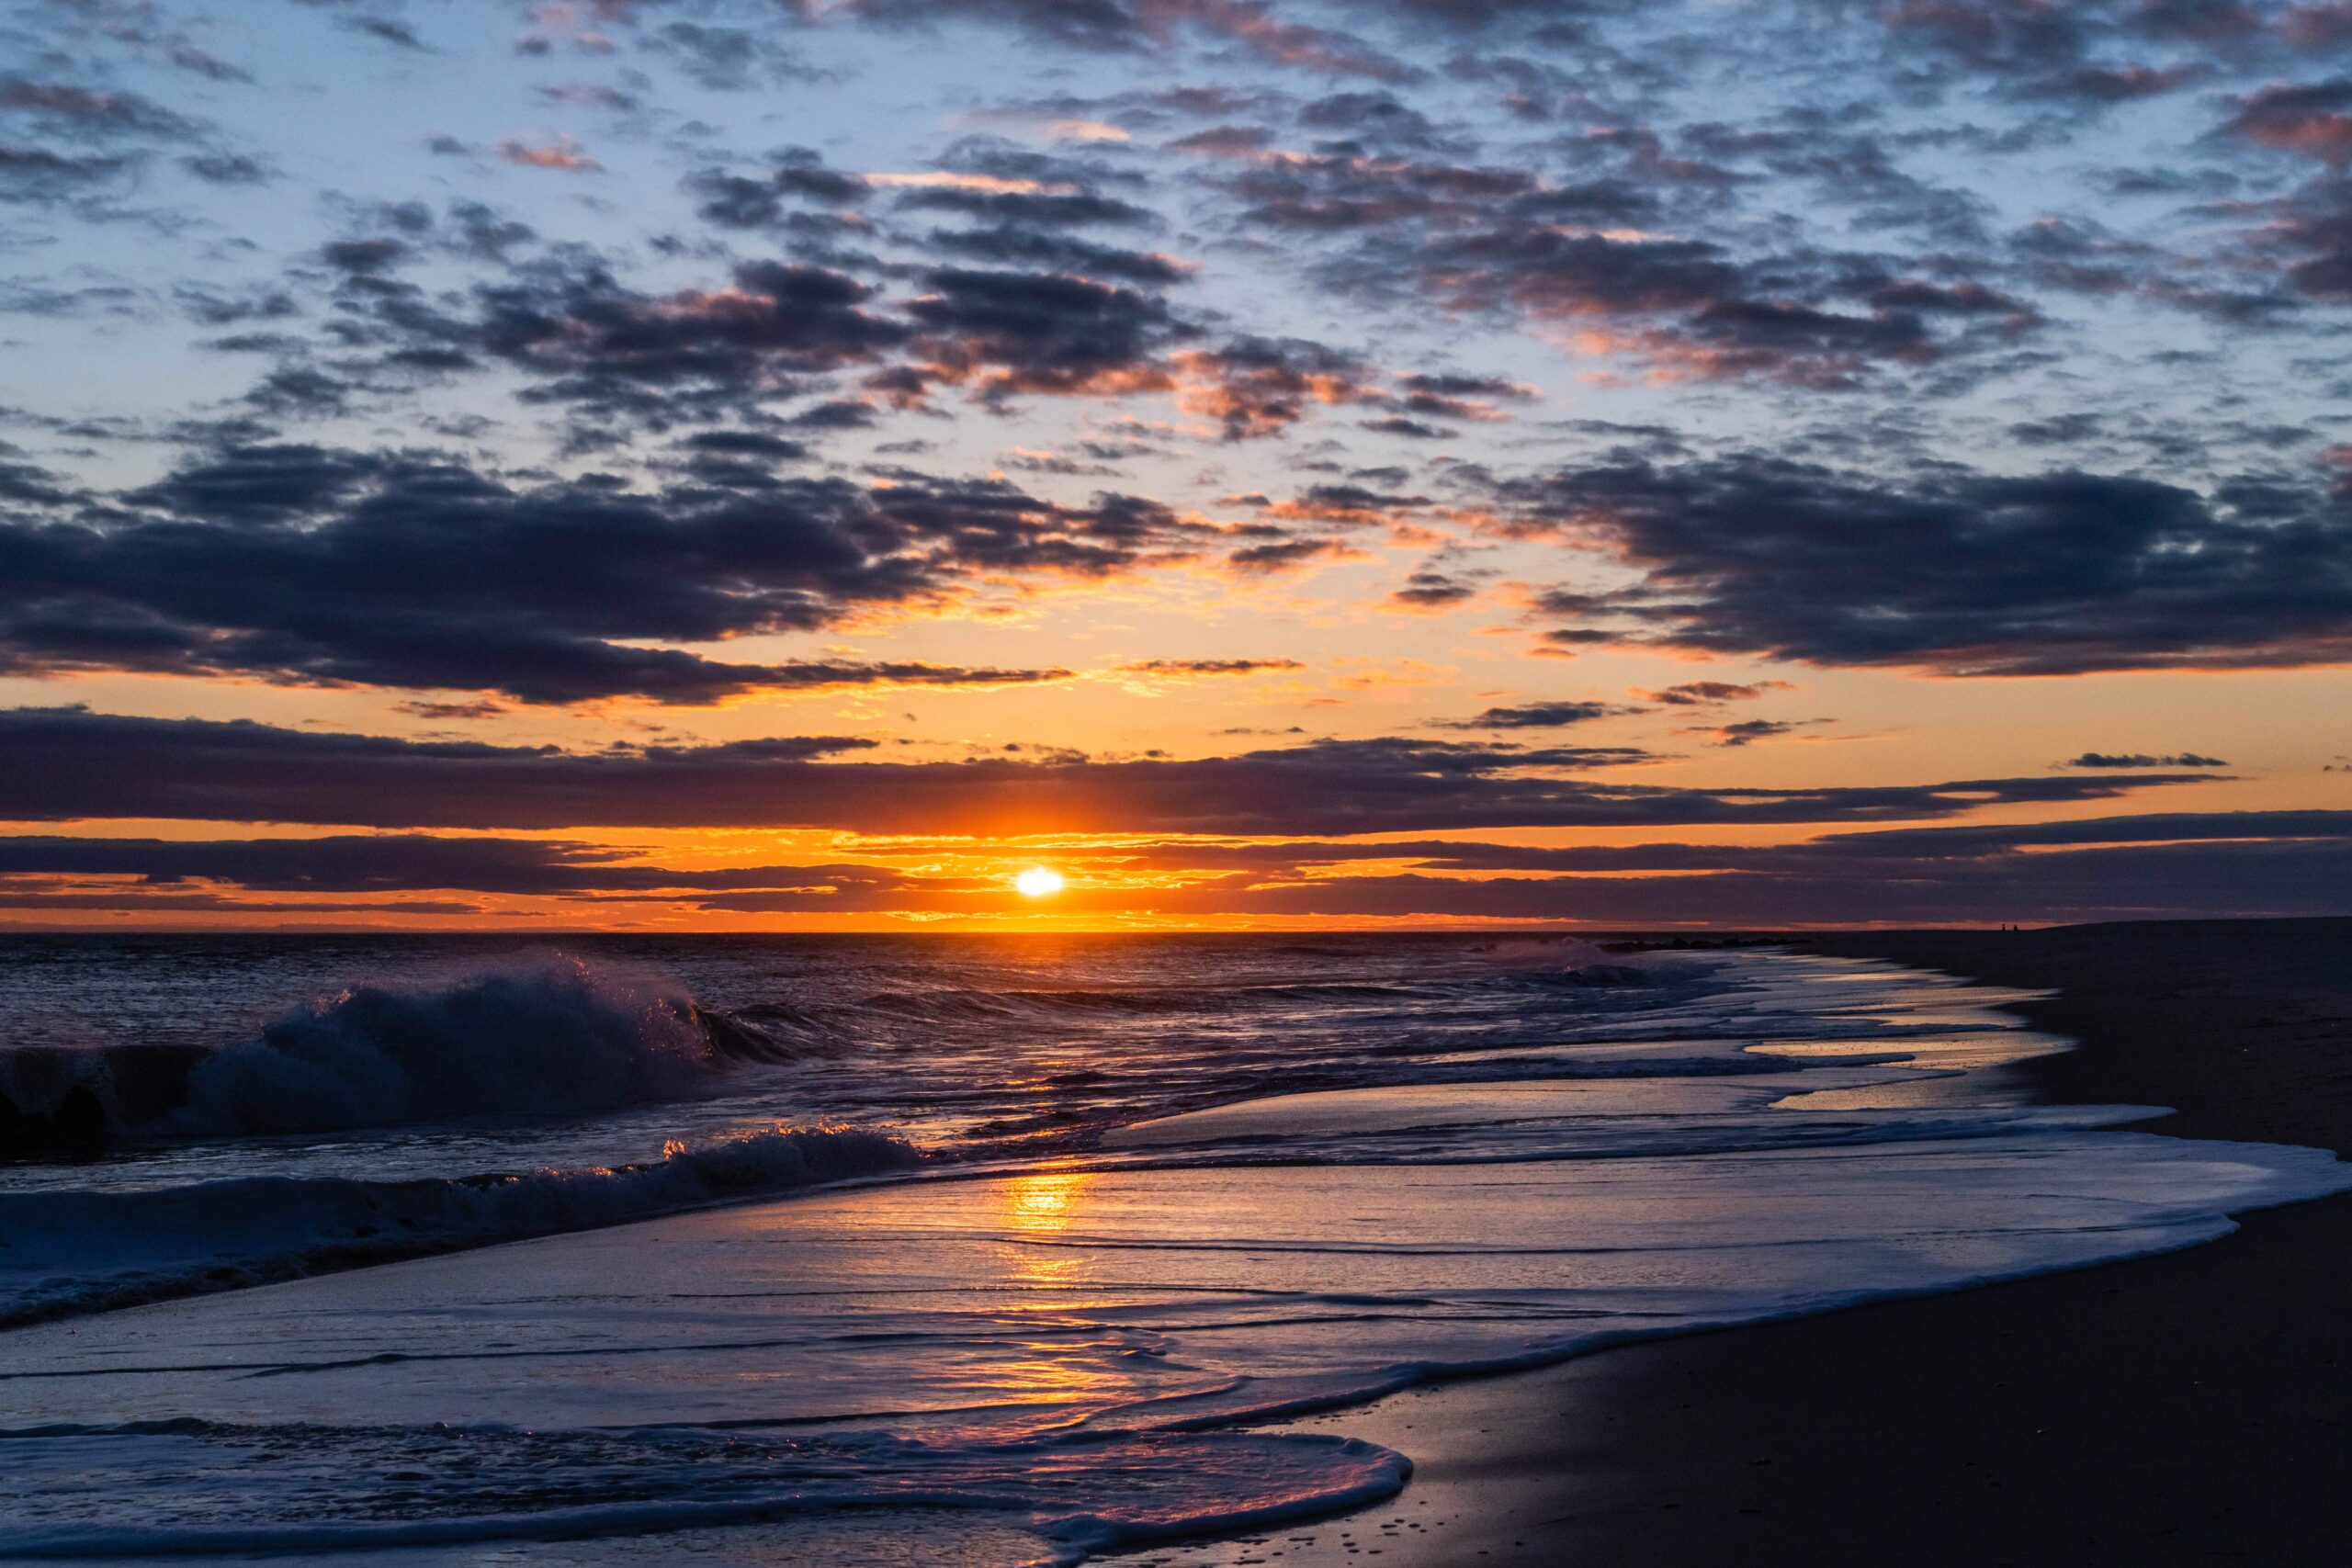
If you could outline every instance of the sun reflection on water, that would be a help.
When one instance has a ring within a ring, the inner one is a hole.
[[[1002,1216],[1012,1230],[1023,1233],[1058,1232],[1067,1228],[1080,1194],[1092,1178],[1092,1173],[1074,1170],[1049,1170],[1010,1179],[1003,1183]]]
[[[1026,1294],[1012,1308],[1021,1326],[1012,1330],[1023,1352],[1017,1359],[997,1363],[993,1372],[1020,1392],[1014,1397],[1023,1402],[1050,1403],[1102,1397],[1128,1384],[1129,1375],[1121,1364],[1135,1347],[1129,1336],[1094,1317],[1100,1303],[1073,1292],[1084,1285],[1089,1254],[1084,1247],[1038,1244],[1066,1235],[1097,1174],[1080,1170],[1049,1169],[1008,1179],[1000,1183],[996,1215],[1006,1232],[1007,1282]]]

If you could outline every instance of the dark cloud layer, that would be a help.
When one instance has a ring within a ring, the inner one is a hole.
[[[575,755],[539,749],[314,733],[240,722],[131,718],[62,708],[0,712],[0,746],[14,764],[0,779],[0,818],[53,820],[101,817],[300,822],[375,827],[541,829],[584,826],[831,828],[875,833],[955,832],[997,836],[1059,831],[1156,831],[1267,834],[1369,833],[1471,828],[1883,821],[1956,816],[1997,804],[2079,802],[2195,779],[2197,774],[2146,773],[1802,789],[1684,789],[1590,781],[1573,773],[1629,759],[1609,751],[1396,739],[1339,740],[1208,759],[895,763],[847,760],[874,743],[847,738],[799,738]]]
[[[2352,812],[2278,811],[2098,818],[2060,823],[1965,826],[1839,833],[1799,843],[1762,846],[1658,843],[1543,849],[1457,841],[1239,845],[1224,853],[1182,844],[1147,848],[1155,864],[1248,869],[1248,879],[1203,889],[1182,906],[1192,911],[1245,912],[1268,918],[1321,916],[1579,920],[1630,927],[1690,923],[1758,927],[1875,921],[1906,923],[2135,919],[2201,915],[2283,916],[2352,913]],[[1367,874],[1329,874],[1330,866],[1369,860],[1403,863],[1409,869]]]
[[[2064,921],[2216,915],[2301,916],[2352,913],[2344,887],[2352,873],[2352,843],[2340,839],[2323,843],[2201,844],[2001,856],[1930,868],[1905,864],[1902,880],[1864,888],[1852,880],[1859,868],[1840,863],[1809,876],[1727,874],[1695,877],[1487,878],[1473,883],[1417,875],[1341,878],[1254,890],[1246,897],[1200,900],[1201,904],[1263,917],[1480,918],[1510,920],[1573,920],[1620,926],[1703,924],[1761,928],[1874,921],[1903,923],[1986,922],[2017,918]]]
[[[28,836],[0,839],[0,878],[122,877],[162,887],[208,881],[264,892],[356,895],[438,890],[523,896],[811,888],[852,878],[870,886],[899,880],[882,868],[848,865],[737,866],[720,870],[684,870],[630,863],[617,851],[579,842],[507,838],[385,834],[294,839],[182,840]]]
[[[2153,479],[2061,471],[2023,479],[1948,470],[1915,486],[1781,459],[1753,457],[1676,467],[1642,463],[1572,471],[1505,488],[1528,525],[1605,545],[1643,575],[1633,588],[1554,590],[1544,607],[1573,623],[1552,635],[1564,647],[1608,639],[1835,664],[1891,665],[1966,675],[2058,674],[2112,670],[2288,666],[2352,660],[2352,513],[2317,490],[2225,486],[2211,495]]]
[[[1068,897],[1095,913],[1150,908],[1189,914],[1570,919],[1618,925],[1724,924],[1765,927],[1869,920],[1989,921],[2029,910],[2038,919],[2114,919],[2224,912],[2252,916],[2352,912],[2352,812],[2307,811],[2136,816],[2037,825],[1996,825],[1850,832],[1769,848],[1667,843],[1544,849],[1453,840],[1374,843],[1157,844],[1080,852],[1069,863],[1114,871],[1141,863],[1190,875],[1182,886],[1132,889],[1082,870]],[[177,840],[29,836],[0,839],[0,907],[39,909],[254,908],[231,892],[385,900],[269,905],[313,914],[469,912],[472,907],[396,897],[429,891],[560,898],[592,905],[668,900],[715,913],[865,912],[922,905],[967,914],[1011,908],[1018,897],[998,881],[840,863],[681,869],[638,862],[606,847],[560,840],[393,834],[299,840]],[[1333,874],[1333,867],[1373,860],[1407,870]]]
[[[124,496],[51,508],[47,519],[0,525],[0,667],[23,674],[107,669],[255,676],[277,682],[502,692],[525,702],[566,703],[615,695],[696,704],[757,689],[866,683],[985,684],[1057,678],[1068,671],[964,669],[909,661],[730,662],[639,640],[697,643],[826,626],[857,605],[909,604],[943,595],[987,572],[1103,576],[1186,540],[1164,507],[1114,495],[1078,509],[1042,501],[1000,482],[904,482],[880,489],[837,479],[777,479],[756,488],[689,486],[641,494],[594,479],[517,487],[447,459],[292,446],[232,449]]]

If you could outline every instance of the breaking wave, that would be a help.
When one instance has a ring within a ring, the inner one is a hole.
[[[831,1043],[824,1027],[789,1009],[767,1008],[741,1019],[708,1011],[672,986],[570,958],[551,957],[474,972],[430,984],[356,984],[281,1014],[251,1040],[219,1048],[119,1046],[93,1052],[30,1050],[0,1054],[0,1125],[30,1153],[96,1152],[109,1137],[213,1137],[333,1132],[479,1115],[572,1116],[706,1093],[733,1064],[794,1062]]]
[[[489,1113],[565,1114],[605,1110],[693,1093],[714,1069],[716,1054],[693,1002],[682,995],[624,980],[575,961],[550,960],[430,987],[357,986],[291,1011],[265,1028],[258,1039],[216,1052],[190,1074],[187,1100],[155,1130],[182,1136],[315,1132]]]

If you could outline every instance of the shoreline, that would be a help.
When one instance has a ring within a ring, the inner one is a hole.
[[[1616,1347],[1532,1372],[1431,1385],[1270,1429],[1346,1433],[1398,1449],[1415,1461],[1415,1479],[1391,1502],[1300,1527],[1112,1559],[1178,1568],[1241,1563],[1527,1564],[1846,1563],[2339,1562],[2352,1524],[2352,1193],[2242,1216],[2237,1234],[2184,1251],[1808,1317]],[[1804,939],[1808,951],[1874,958],[2056,995],[2015,1008],[2031,1026],[2073,1037],[2077,1048],[2020,1067],[2047,1101],[2173,1106],[2136,1130],[2180,1137],[2352,1147],[2352,919],[2137,923],[2028,931],[1838,933]]]

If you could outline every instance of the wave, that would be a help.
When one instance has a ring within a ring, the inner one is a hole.
[[[0,1227],[9,1243],[0,1253],[0,1329],[181,1296],[268,1283],[343,1269],[637,1220],[725,1201],[781,1194],[821,1184],[910,1172],[922,1158],[910,1143],[857,1127],[820,1126],[745,1134],[696,1145],[671,1143],[660,1160],[618,1166],[394,1182],[338,1179],[246,1178],[147,1191],[51,1191],[0,1195]]]
[[[707,1034],[712,1047],[720,1055],[737,1060],[773,1065],[795,1063],[838,1053],[854,1043],[853,1038],[840,1029],[798,1008],[784,1003],[759,1003],[727,1013],[695,1007],[695,1016]]]
[[[217,1048],[121,1045],[93,1051],[28,1049],[0,1054],[0,1148],[34,1157],[98,1154],[112,1139],[217,1137],[329,1132],[488,1114],[575,1115],[698,1095],[732,1065],[790,1063],[840,1043],[831,1030],[789,1008],[769,1007],[738,1017],[707,1010],[675,987],[554,955],[428,983],[354,985],[283,1013],[252,1040]]]
[[[521,966],[480,972],[437,987],[353,987],[284,1015],[252,1041],[217,1051],[191,1073],[187,1100],[155,1129],[170,1134],[197,1136],[326,1131],[489,1113],[567,1114],[606,1110],[694,1093],[715,1066],[716,1053],[691,998],[569,960],[550,959]]]
[[[1153,1015],[1189,1011],[1227,1011],[1288,1002],[1409,1000],[1420,993],[1405,987],[1370,983],[1331,982],[1217,987],[1139,987],[1118,988],[1008,989],[940,988],[871,993],[858,1000],[856,1010],[903,1020],[949,1023],[1111,1014]]]
[[[1387,1005],[1422,1000],[1452,999],[1486,991],[1523,987],[1613,986],[1646,983],[1652,975],[1637,966],[1602,961],[1561,967],[1555,962],[1541,968],[1507,963],[1498,974],[1454,976],[1411,983],[1357,980],[1052,989],[933,989],[871,993],[855,1003],[857,1010],[903,1019],[948,1022],[980,1021],[1061,1015],[1218,1013],[1317,1004]]]
[[[285,1011],[247,1040],[221,1046],[116,1044],[87,1050],[32,1047],[0,1052],[0,1159],[92,1158],[117,1144],[324,1134],[482,1116],[572,1117],[724,1092],[728,1075],[741,1067],[783,1067],[842,1055],[868,1041],[956,1039],[1001,1026],[1059,1031],[1149,1021],[1397,1011],[1470,1001],[1506,1006],[1564,987],[1630,985],[1648,977],[1585,942],[1532,939],[1484,947],[1472,967],[1401,978],[1349,976],[1244,983],[881,990],[849,1003],[766,1001],[726,1012],[704,1007],[678,985],[637,971],[557,955],[419,980],[355,984]]]

